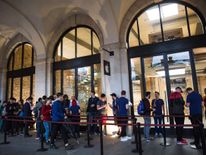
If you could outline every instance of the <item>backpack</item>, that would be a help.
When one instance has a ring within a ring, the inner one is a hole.
[[[141,100],[137,108],[137,111],[139,115],[143,115],[145,112],[145,106],[143,101]]]

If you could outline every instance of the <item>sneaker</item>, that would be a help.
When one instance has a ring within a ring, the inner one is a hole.
[[[182,139],[182,142],[186,144],[187,146],[188,143],[186,139]]]
[[[149,143],[150,141],[150,139],[147,139],[146,142]]]
[[[50,144],[50,149],[58,149],[56,145],[54,144]]]
[[[201,146],[199,145],[191,145],[189,146],[193,149],[201,149]]]
[[[195,144],[194,140],[193,142],[190,142],[190,145],[195,145]]]
[[[35,140],[39,140],[41,138],[37,137],[36,136]]]
[[[156,132],[154,137],[157,138],[158,136],[158,134]]]
[[[185,141],[181,140],[182,141],[177,141],[177,145],[185,145],[189,144]]]
[[[120,140],[122,142],[126,142],[128,140],[126,136],[125,137],[121,137]]]
[[[72,150],[73,148],[71,144],[67,143],[65,145],[65,149],[68,150]]]
[[[126,135],[127,140],[131,140],[132,138],[133,137],[127,136]]]

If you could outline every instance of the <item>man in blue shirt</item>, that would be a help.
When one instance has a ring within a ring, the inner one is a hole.
[[[65,126],[61,123],[59,122],[64,122],[64,113],[65,113],[63,101],[63,95],[62,93],[58,93],[57,95],[57,99],[53,102],[52,109],[51,114],[52,112],[52,122],[51,139],[51,143],[50,148],[53,149],[57,149],[56,144],[55,146],[54,140],[59,130],[61,133],[61,135],[64,141],[65,147],[67,149],[71,149],[71,145],[69,144],[68,143],[67,134]]]
[[[118,118],[118,125],[119,123],[121,127],[121,131],[120,135],[121,139],[119,139],[123,142],[129,140],[130,138],[126,136],[126,130],[128,121],[127,118],[128,120],[128,115],[129,101],[126,97],[126,91],[122,90],[121,95],[121,97],[117,99],[116,103],[117,103],[118,110],[117,114]]]
[[[186,91],[188,93],[187,98],[187,104],[185,104],[189,107],[190,111],[190,117],[192,125],[197,125],[197,124],[202,123],[202,99],[201,95],[197,92],[193,91],[192,88],[187,88]],[[191,148],[195,149],[199,149],[201,148],[200,143],[200,139],[201,135],[199,131],[199,127],[195,127],[195,126],[193,128],[194,138],[194,142],[190,143]]]

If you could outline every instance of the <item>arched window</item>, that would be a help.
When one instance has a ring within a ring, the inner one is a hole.
[[[127,40],[129,47],[139,46],[143,45],[156,43],[166,41],[187,37],[204,34],[205,32],[204,26],[202,20],[201,20],[199,15],[192,9],[189,6],[181,4],[175,3],[161,3],[154,6],[148,8],[142,12],[139,13],[135,18],[132,23],[130,27],[128,38]]]
[[[95,91],[98,96],[101,92],[101,76],[100,71],[101,67],[100,62],[100,56],[99,52],[100,44],[98,37],[94,31],[91,28],[83,26],[79,26],[68,30],[62,36],[56,46],[54,54],[54,59],[55,61],[53,65],[54,72],[53,81],[53,93],[61,92],[68,95],[70,97],[74,95],[78,98],[82,111],[85,111],[85,106],[88,99],[90,95],[91,90]]]
[[[34,51],[32,45],[28,43],[20,43],[15,47],[9,57],[7,69],[7,97],[5,98],[9,99],[10,97],[14,97],[18,100],[21,99],[25,100],[27,97],[32,96],[34,91],[33,92],[34,86],[33,88],[34,78],[35,68],[33,65],[34,55]]]

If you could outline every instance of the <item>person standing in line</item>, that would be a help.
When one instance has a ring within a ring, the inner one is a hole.
[[[68,143],[67,134],[66,128],[65,128],[64,124],[63,124],[59,122],[64,122],[64,118],[65,114],[64,116],[65,113],[63,101],[63,95],[62,93],[58,93],[57,95],[57,99],[53,102],[52,109],[51,114],[52,112],[52,126],[51,137],[51,141],[50,148],[53,149],[57,149],[56,144],[55,146],[54,140],[59,130],[61,133],[61,135],[64,141],[65,149],[72,149],[71,144]]]
[[[87,110],[88,120],[86,121],[96,123],[96,120],[95,120],[97,116],[97,104],[99,100],[99,98],[95,96],[95,91],[91,91],[91,96],[88,101],[87,106]],[[97,125],[95,124],[91,125],[89,125],[89,130],[91,134],[95,134],[93,133],[99,134],[97,129]]]
[[[128,117],[129,101],[126,97],[126,92],[127,91],[123,90],[121,92],[121,97],[117,99],[117,102],[116,100],[118,111],[117,115],[118,121],[118,125],[119,123],[121,128],[120,137],[120,141],[124,142],[132,138],[130,137],[128,137],[126,132],[128,120],[127,121]]]
[[[74,97],[76,96],[72,96],[71,98],[69,110],[71,116],[70,117],[72,122],[79,123],[80,123],[80,114],[81,112],[79,104],[76,98]],[[76,124],[72,125],[73,127],[73,132],[75,136],[75,137],[80,138],[80,124]]]
[[[24,137],[29,137],[33,136],[29,134],[29,124],[31,123],[27,122],[26,121],[28,120],[32,120],[31,116],[32,118],[32,109],[31,111],[32,102],[33,98],[32,97],[28,97],[26,100],[25,104],[24,104],[23,108],[22,112],[23,110],[23,116],[25,121],[26,119],[24,129]]]
[[[45,137],[46,143],[47,145],[51,142],[49,140],[50,130],[51,126],[50,128],[51,114],[51,105],[52,101],[49,97],[46,102],[47,103],[43,105],[41,109],[42,118],[43,120],[43,124],[45,131]]]
[[[189,108],[190,112],[190,118],[192,125],[200,125],[198,124],[202,123],[202,99],[201,95],[197,92],[193,91],[190,87],[186,89],[187,95],[188,93],[187,97],[186,104]],[[190,143],[190,147],[194,149],[201,149],[200,142],[201,134],[198,127],[193,126],[194,142],[192,142]]]
[[[106,110],[107,106],[107,102],[106,95],[105,94],[101,94],[101,96],[98,102],[97,101],[97,105],[98,117],[102,120],[102,124],[104,127],[104,135],[108,134],[106,132],[106,127],[105,122],[106,124],[106,120],[107,110],[106,112],[107,108]],[[101,132],[100,130],[99,132]]]
[[[184,125],[184,119],[185,121],[184,114],[184,108],[185,102],[181,94],[182,93],[182,89],[180,87],[176,87],[175,92],[172,92],[169,97],[170,109],[171,107],[170,112],[171,110],[171,115],[174,115],[175,120],[176,124],[177,125]],[[187,139],[183,139],[183,129],[184,127],[182,126],[176,126],[176,130],[177,142],[178,145],[183,145],[188,144],[186,140]]]
[[[113,112],[114,119],[115,121],[114,120],[115,124],[118,124],[117,119],[117,115],[118,111],[117,102],[118,97],[117,96],[115,93],[111,93],[113,94],[110,94],[112,98],[112,104],[109,105]],[[116,134],[116,132],[112,133],[114,134],[113,137],[115,134],[120,135],[120,129],[118,125],[118,130]]]
[[[144,104],[144,125],[145,123],[144,130],[144,136],[146,140],[146,142],[148,142],[149,144],[150,140],[150,131],[151,117],[150,117],[152,109],[150,107],[150,102],[149,100],[151,96],[151,92],[147,91],[145,94],[145,98],[142,99],[142,100]]]
[[[155,99],[152,100],[152,106],[154,119],[155,125],[161,125],[162,123],[162,119],[164,119],[162,115],[165,113],[164,104],[164,102],[161,98],[160,100],[160,96],[159,92],[156,91],[155,94]],[[162,132],[162,128],[161,126],[157,127],[159,126],[155,126],[155,137],[160,136],[160,134],[164,134]]]

